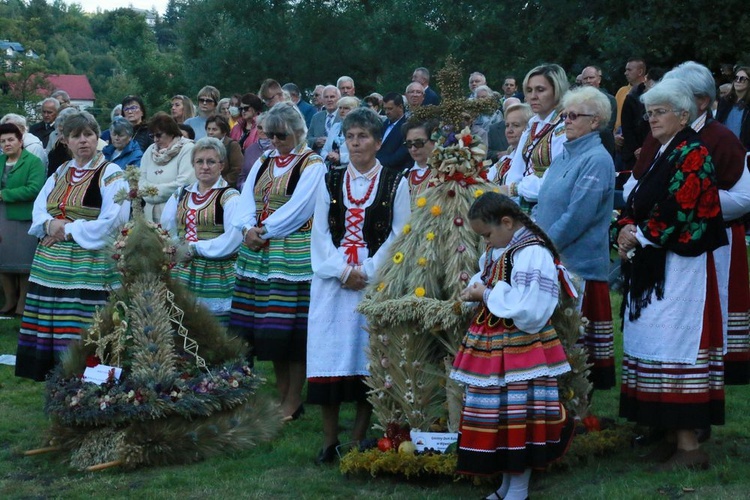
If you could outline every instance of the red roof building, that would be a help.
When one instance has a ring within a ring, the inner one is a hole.
[[[80,109],[84,109],[93,106],[96,98],[93,90],[86,75],[50,75],[46,78],[54,90],[65,90],[70,96],[72,105],[76,106]]]

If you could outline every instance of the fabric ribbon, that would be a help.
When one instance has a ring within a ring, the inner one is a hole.
[[[578,294],[568,271],[565,266],[561,264],[559,260],[555,260],[555,265],[558,272],[558,278],[561,285],[564,291],[572,298],[578,298]]]

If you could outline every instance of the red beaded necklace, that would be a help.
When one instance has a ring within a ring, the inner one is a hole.
[[[280,156],[275,157],[275,163],[279,168],[283,168],[289,165],[295,157],[295,155],[291,154],[288,155]]]
[[[347,197],[349,202],[355,205],[359,206],[363,204],[367,200],[368,200],[374,188],[377,176],[375,176],[371,179],[369,187],[365,195],[360,199],[356,199],[352,196],[351,191],[350,179],[351,177],[348,171],[346,173],[346,181]]]
[[[202,194],[194,192],[191,193],[192,200],[195,205],[201,205],[205,203],[211,195],[213,191],[213,189],[209,189],[205,194]]]
[[[413,185],[418,185],[422,183],[430,175],[431,171],[428,167],[424,171],[422,175],[420,176],[417,170],[412,170],[410,173],[411,180]]]

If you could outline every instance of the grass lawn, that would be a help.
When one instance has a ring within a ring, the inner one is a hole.
[[[41,446],[48,420],[43,412],[43,385],[13,377],[13,367],[0,365],[0,498],[168,498],[186,499],[225,498],[382,498],[406,499],[478,498],[492,490],[487,485],[476,486],[467,481],[454,482],[429,479],[408,482],[386,477],[344,477],[336,467],[318,467],[313,462],[322,440],[320,409],[308,405],[306,415],[300,420],[286,425],[275,440],[238,455],[218,457],[195,465],[145,469],[128,472],[113,469],[95,473],[82,473],[68,468],[57,453],[25,458],[22,451]],[[750,498],[750,387],[727,387],[727,425],[714,428],[713,439],[704,446],[711,456],[712,467],[706,472],[651,473],[649,464],[641,462],[633,450],[625,449],[606,457],[591,457],[588,462],[574,469],[532,475],[530,494],[533,499],[655,499],[694,498],[729,499]],[[19,320],[0,321],[0,354],[15,353]],[[618,401],[617,389],[594,395],[594,412],[601,416],[616,416]],[[342,417],[342,442],[348,438],[353,422],[353,407],[345,408]],[[273,395],[271,363],[259,363],[259,369],[270,382],[263,391]]]

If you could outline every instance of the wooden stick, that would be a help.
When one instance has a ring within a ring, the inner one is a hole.
[[[51,447],[47,447],[29,450],[25,451],[24,454],[26,456],[30,456],[42,454],[61,450],[62,448],[58,446],[49,446]]]
[[[107,462],[88,467],[86,469],[87,472],[94,472],[122,465],[125,462],[122,460],[115,460],[113,461]]]

